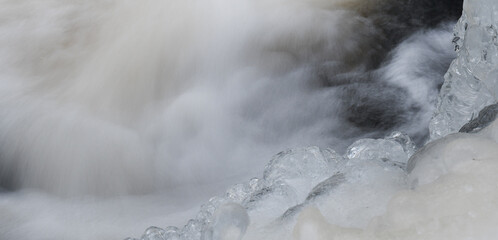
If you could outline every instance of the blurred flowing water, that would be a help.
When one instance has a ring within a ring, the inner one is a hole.
[[[444,74],[454,56],[452,26],[461,13],[461,4],[454,1],[326,0],[284,0],[134,1],[94,1],[72,0],[22,1],[2,0],[0,11],[0,187],[0,239],[118,239],[137,234],[150,225],[180,225],[193,214],[199,203],[230,185],[259,174],[273,154],[289,148],[303,146],[331,147],[340,151],[357,139],[368,137],[382,137],[395,130],[406,132],[420,146],[428,138],[428,126]]]

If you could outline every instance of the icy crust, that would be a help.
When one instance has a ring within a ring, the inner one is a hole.
[[[300,215],[293,231],[293,239],[297,240],[368,239],[432,239],[436,240],[445,239],[496,239],[498,232],[496,225],[498,221],[498,174],[498,121],[495,122],[478,133],[471,134],[465,133],[452,134],[429,144],[419,151],[410,159],[408,181],[410,188],[399,192],[390,200],[385,213],[375,218],[365,228],[352,228],[333,223],[324,217],[326,213],[315,208],[306,208]]]
[[[465,1],[463,14],[455,28],[454,42],[458,57],[454,60],[445,76],[445,81],[442,87],[438,100],[436,111],[430,124],[431,140],[437,139],[451,133],[457,132],[465,123],[474,118],[483,107],[497,102],[498,86],[498,26],[497,22],[498,16],[498,6],[494,0],[475,0],[473,1]]]
[[[181,229],[170,227],[164,229],[153,227],[146,230],[140,240],[164,240],[168,239],[183,240],[289,239],[300,240],[365,239],[494,239],[498,234],[498,230],[495,225],[498,220],[498,174],[498,120],[476,133],[456,133],[434,141],[425,146],[410,157],[415,147],[406,135],[396,132],[383,139],[362,139],[352,144],[343,156],[332,150],[313,147],[294,149],[279,153],[268,164],[261,179],[256,178],[242,184],[235,185],[222,196],[214,197],[202,207],[196,218],[191,220]]]
[[[291,231],[281,231],[292,227],[301,211],[307,207],[319,205],[321,210],[335,217],[331,221],[354,227],[365,227],[371,218],[381,214],[384,210],[381,206],[385,205],[394,193],[407,187],[405,168],[409,157],[414,152],[414,145],[407,135],[395,132],[384,139],[362,139],[352,144],[344,155],[337,154],[334,150],[315,147],[299,148],[289,150],[276,154],[266,167],[262,178],[255,178],[245,183],[235,185],[226,191],[225,195],[211,198],[208,203],[204,204],[195,219],[191,219],[183,228],[169,227],[165,228],[151,227],[142,235],[141,240],[203,240],[240,239],[246,234],[245,239],[272,239],[284,235],[290,235]]]

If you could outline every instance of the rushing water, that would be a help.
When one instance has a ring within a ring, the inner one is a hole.
[[[461,12],[461,2],[448,1],[330,0],[226,0],[106,1],[60,0],[34,1],[1,0],[0,14],[0,170],[0,239],[117,239],[137,234],[150,225],[181,225],[200,202],[229,185],[259,174],[273,154],[285,149],[298,146],[332,147],[341,151],[354,140],[365,137],[382,137],[394,130],[406,131],[419,145],[429,136],[427,128],[444,74],[453,58],[452,25]]]

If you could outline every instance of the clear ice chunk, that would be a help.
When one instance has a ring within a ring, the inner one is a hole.
[[[498,18],[498,11],[492,0],[487,0],[489,3],[485,1],[465,1],[463,13],[455,28],[455,36],[453,42],[457,51],[458,57],[454,60],[445,76],[445,80],[441,90],[435,112],[429,126],[431,139],[434,140],[458,131],[463,125],[475,117],[483,107],[497,102],[498,90],[498,35],[496,21]]]
[[[251,210],[265,210],[271,208],[275,211],[279,211],[279,209],[285,209],[298,203],[298,200],[295,188],[292,187],[283,182],[275,182],[270,186],[266,186],[255,192],[242,204]]]
[[[243,237],[248,226],[250,221],[247,212],[245,208],[239,204],[233,203],[228,203],[221,206],[216,210],[212,223],[209,225],[207,230],[204,234],[202,240],[239,240]]]
[[[177,227],[171,226],[164,228],[165,234],[165,239],[168,240],[180,240],[180,231]]]
[[[263,185],[261,180],[257,178],[252,178],[249,182],[241,184],[237,184],[233,186],[227,190],[225,195],[227,199],[233,202],[241,204],[246,201],[250,198],[252,194],[262,189]]]
[[[147,229],[146,230],[144,234],[142,235],[141,240],[167,240],[165,230],[157,227],[152,226]]]
[[[376,161],[382,163],[393,165],[400,167],[405,167],[408,160],[408,154],[400,143],[394,140],[378,139],[362,139],[353,143],[347,150],[346,157],[351,161],[356,162],[354,163],[365,161]]]
[[[304,199],[311,188],[332,175],[333,171],[338,171],[341,167],[342,159],[335,151],[328,149],[321,149],[317,147],[309,147],[307,148],[300,148],[288,150],[277,154],[269,163],[265,169],[264,174],[264,179],[268,185],[273,185],[273,183],[280,182],[284,183],[294,189],[295,189],[299,199]]]
[[[346,181],[345,175],[342,173],[338,173],[336,174],[335,174],[331,177],[318,184],[318,185],[314,187],[308,195],[306,199],[306,202],[311,202],[317,198],[324,195],[326,193],[331,191],[331,189],[335,188]]]
[[[359,226],[366,224],[368,219],[379,214],[381,210],[375,206],[385,204],[391,195],[406,186],[405,164],[416,148],[409,136],[400,132],[394,132],[383,139],[366,139],[358,140],[349,147],[345,155],[341,156],[333,150],[316,147],[297,148],[277,153],[267,165],[262,178],[254,178],[244,183],[232,185],[223,195],[214,197],[202,205],[195,219],[191,219],[182,229],[171,227],[165,229],[149,228],[141,239],[194,240],[221,240],[242,239],[249,225],[249,217],[254,218],[257,226],[280,226],[294,221],[296,216],[308,205],[318,205],[323,209],[336,213],[336,220]],[[354,224],[349,222],[353,217],[363,219]],[[324,204],[331,199],[330,204]]]
[[[212,197],[206,204],[202,205],[200,210],[197,215],[196,219],[200,222],[205,223],[209,223],[211,220],[213,215],[218,207],[225,203],[226,203],[227,199],[220,197]]]
[[[410,155],[414,153],[416,148],[409,136],[400,132],[394,132],[383,139],[365,139],[359,140],[352,144],[344,156],[333,155],[328,159],[334,159],[330,173],[329,177],[317,184],[312,188],[305,188],[308,192],[304,201],[289,208],[277,218],[277,223],[289,223],[307,206],[312,205],[317,206],[323,210],[335,212],[333,221],[349,222],[352,218],[365,220],[356,222],[361,226],[367,223],[370,218],[382,212],[374,206],[385,204],[395,192],[406,187],[406,173],[404,169]]]
[[[394,141],[400,144],[404,151],[408,156],[409,157],[413,155],[417,149],[415,144],[408,135],[408,134],[397,131],[395,131],[385,137],[385,141],[386,140]]]
[[[322,200],[332,197],[337,205],[327,206],[334,211],[340,211],[345,208],[350,210],[351,214],[344,214],[340,219],[348,219],[352,216],[362,215],[366,219],[379,213],[372,210],[374,205],[387,201],[391,193],[405,186],[405,173],[404,168],[409,156],[415,151],[415,146],[408,136],[400,132],[394,132],[383,139],[362,139],[352,144],[348,149],[346,154],[342,156],[330,149],[322,149],[315,147],[297,148],[281,152],[275,155],[266,167],[262,179],[254,178],[244,183],[234,185],[227,190],[224,195],[211,198],[207,203],[203,204],[195,219],[190,220],[181,230],[174,227],[169,227],[164,230],[156,228],[149,228],[142,240],[155,238],[190,240],[218,240],[241,239],[249,224],[249,216],[257,218],[257,225],[291,222],[298,213],[306,206],[313,204],[317,204]],[[370,196],[375,192],[383,192],[382,197],[353,200],[359,196]],[[346,189],[355,189],[352,195],[347,193]]]
[[[327,157],[322,150],[317,147],[308,147],[310,148],[292,149],[277,154],[270,162],[267,166],[264,173],[264,179],[269,182],[286,181],[297,178],[301,178],[320,179],[326,176],[330,173]]]
[[[313,205],[325,213],[329,222],[351,227],[365,227],[372,218],[383,213],[383,208],[394,194],[400,190],[405,189],[407,185],[405,168],[408,157],[414,150],[414,146],[409,137],[399,132],[395,132],[384,139],[364,139],[354,142],[348,149],[343,158],[345,163],[341,170],[315,186],[309,193],[304,202],[289,209],[281,216],[282,221],[293,219],[306,206]]]
[[[201,240],[202,235],[202,231],[204,227],[204,223],[195,219],[190,219],[182,230],[182,232],[180,236],[182,240]]]

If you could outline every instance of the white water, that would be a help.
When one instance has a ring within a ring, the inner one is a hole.
[[[170,0],[166,1],[18,1],[2,0],[0,4],[0,172],[3,184],[17,191],[0,194],[0,239],[118,239],[138,234],[149,225],[182,225],[202,201],[232,184],[258,174],[273,154],[287,148],[312,145],[342,149],[357,138],[388,133],[381,130],[367,131],[353,126],[342,118],[341,87],[322,87],[320,73],[329,76],[344,75],[347,80],[374,76],[384,83],[404,89],[407,93],[373,91],[367,87],[358,88],[359,95],[390,96],[387,101],[402,99],[405,101],[393,104],[412,119],[398,128],[414,136],[424,135],[447,62],[453,57],[450,28],[417,33],[400,45],[391,55],[391,61],[375,71],[368,71],[365,57],[378,42],[382,34],[373,22],[354,11],[361,6],[366,11],[378,1],[293,1],[273,0],[243,1],[212,0],[203,2]],[[417,112],[410,115],[413,104],[417,106]]]

